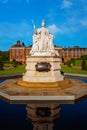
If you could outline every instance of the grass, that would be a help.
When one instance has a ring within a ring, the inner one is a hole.
[[[25,72],[26,70],[25,71],[25,66],[19,66],[19,67],[8,69],[10,70],[2,70],[0,71],[0,75],[9,74],[20,74]],[[73,68],[65,66],[62,66],[61,70],[66,73],[70,73],[81,74],[87,74],[87,71]]]
[[[73,67],[62,66],[61,70],[65,73],[69,73],[80,74],[87,74],[87,70],[83,70],[72,68]]]
[[[20,67],[13,68],[6,70],[0,70],[0,75],[9,74],[18,74],[19,73],[20,74],[25,72],[25,67],[23,66],[18,66]]]

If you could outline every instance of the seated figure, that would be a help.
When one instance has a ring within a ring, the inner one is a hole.
[[[34,35],[33,36],[33,45],[31,50],[30,53],[32,56],[55,56],[55,55],[59,56],[58,52],[56,51],[55,51],[53,43],[54,36],[49,33],[48,29],[47,29],[43,26],[45,26],[45,22],[43,19],[42,23],[42,27],[35,31]]]

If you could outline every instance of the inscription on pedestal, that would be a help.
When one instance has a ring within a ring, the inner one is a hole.
[[[36,69],[36,71],[42,72],[46,72],[50,71],[51,65],[50,63],[44,62],[40,62],[35,65]]]

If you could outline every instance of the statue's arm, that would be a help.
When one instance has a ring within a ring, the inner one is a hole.
[[[34,31],[35,34],[37,34],[37,31],[34,21],[32,20]]]

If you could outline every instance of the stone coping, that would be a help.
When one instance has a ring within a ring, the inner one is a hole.
[[[74,103],[75,97],[76,96],[12,96],[7,94],[3,92],[0,92],[0,98],[1,98],[7,101],[8,102],[13,103],[17,103],[21,104],[22,102],[22,104],[33,103],[43,103],[41,104],[46,103],[53,103],[68,104],[74,104],[75,102]]]
[[[38,89],[34,87],[34,89],[30,89],[29,87],[25,87],[24,85],[24,87],[17,84],[17,81],[20,79],[10,79],[5,81],[0,84],[0,98],[5,99],[5,100],[10,102],[11,103],[55,103],[66,104],[70,104],[74,103],[79,100],[80,100],[85,97],[87,97],[87,83],[81,82],[83,81],[77,80],[69,79],[72,84],[72,87],[71,85],[66,87],[60,87],[60,88],[55,90],[54,88],[48,90],[46,89]]]
[[[18,78],[19,76],[19,78],[23,76],[23,73],[19,74],[10,74],[0,75],[0,79],[7,79],[14,78]]]
[[[20,73],[22,74],[10,74],[0,75],[0,79],[8,78],[7,79],[9,78],[13,78],[22,77],[24,73]],[[80,77],[87,78],[87,75],[85,74],[78,74],[68,73],[64,73],[65,78],[67,76],[71,76]]]
[[[65,76],[72,76],[79,77],[83,77],[87,78],[87,74],[78,74],[68,73],[64,73]]]

